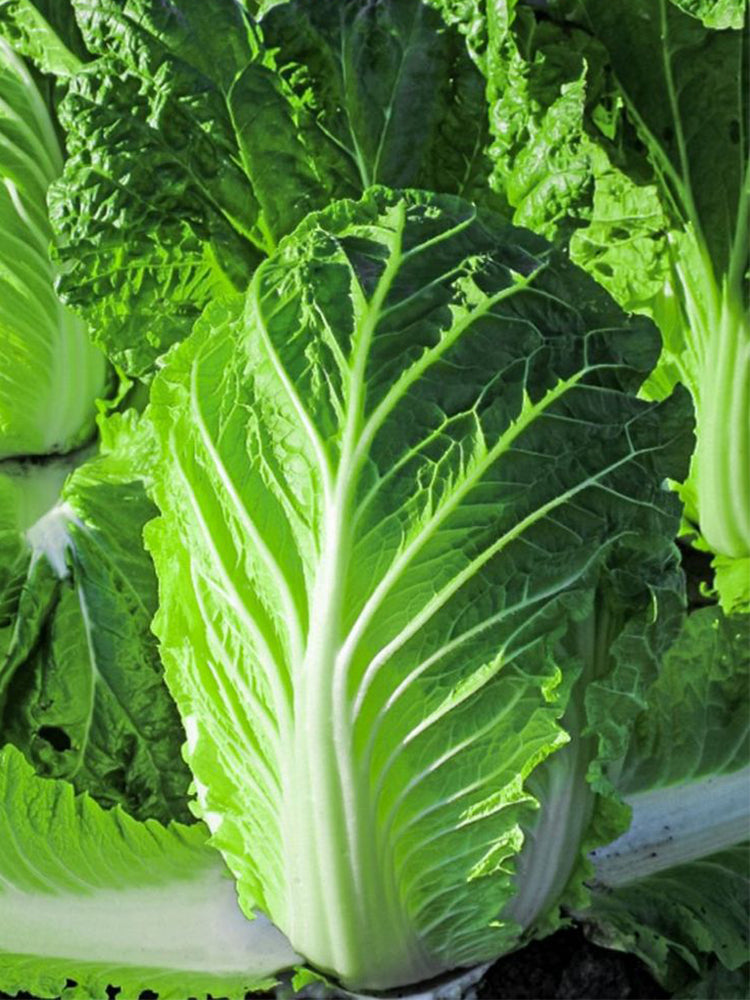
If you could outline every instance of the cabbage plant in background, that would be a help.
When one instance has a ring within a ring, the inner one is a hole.
[[[515,221],[568,246],[571,258],[585,268],[628,310],[652,315],[662,334],[662,358],[643,390],[648,398],[663,398],[678,381],[689,389],[695,405],[697,442],[689,475],[678,487],[685,505],[686,533],[714,556],[715,583],[723,609],[748,611],[750,602],[750,321],[748,317],[748,221],[750,213],[748,30],[746,0],[689,3],[654,0],[609,4],[599,0],[549,0],[541,13],[518,3],[462,3],[434,1],[452,19],[459,19],[469,37],[474,56],[486,76],[492,131],[493,186],[505,196]]]
[[[634,952],[675,996],[744,996],[747,988],[750,617],[747,611],[743,492],[748,477],[744,309],[746,160],[742,83],[743,13],[735,4],[490,4],[408,0],[254,3],[231,0],[0,0],[0,162],[6,195],[0,260],[0,989],[43,997],[157,994],[161,998],[243,997],[247,990],[359,990],[403,989],[495,958],[574,919],[603,944]],[[689,522],[713,553],[720,601],[687,612],[677,537]],[[712,115],[698,79],[714,80]]]

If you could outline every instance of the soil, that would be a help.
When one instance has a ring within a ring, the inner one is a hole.
[[[714,574],[711,564],[713,557],[711,553],[698,550],[682,540],[678,540],[678,546],[681,556],[681,565],[686,577],[686,585],[688,608],[691,611],[716,603],[716,599],[710,593],[712,587]]]
[[[562,930],[541,941],[533,942],[523,949],[497,961],[476,987],[476,1000],[627,1000],[659,1000],[670,996],[651,977],[645,965],[633,955],[602,948],[588,941],[579,929]]]

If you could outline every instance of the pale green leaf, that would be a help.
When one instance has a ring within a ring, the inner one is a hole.
[[[101,1000],[109,986],[119,987],[123,996],[133,997],[150,988],[164,1000],[212,996],[242,998],[247,990],[269,987],[277,971],[294,963],[296,956],[280,933],[263,919],[248,921],[238,909],[233,885],[218,854],[208,846],[205,827],[136,822],[118,809],[106,812],[85,795],[77,796],[68,782],[38,778],[15,748],[0,749],[0,988],[12,994],[24,989],[39,998],[59,997],[70,979],[77,984],[76,996]]]
[[[59,303],[53,285],[56,272],[49,257],[52,234],[45,205],[48,186],[62,169],[62,158],[51,119],[27,68],[0,37],[0,372],[0,458],[70,451],[93,433],[96,399],[105,389],[105,359],[90,343],[84,323]]]
[[[503,909],[513,897],[516,858],[538,809],[525,780],[566,742],[565,708],[605,662],[562,638],[586,616],[607,572],[638,557],[673,574],[677,502],[663,487],[663,477],[683,470],[690,442],[685,394],[660,404],[644,403],[634,395],[658,351],[655,330],[645,319],[628,320],[595,283],[539,239],[483,215],[461,200],[414,193],[404,199],[378,188],[357,205],[346,201],[308,219],[257,272],[246,299],[210,309],[153,383],[149,418],[161,444],[153,491],[163,516],[146,528],[161,584],[157,620],[168,683],[184,719],[200,808],[239,883],[242,906],[264,908],[310,961],[361,987],[400,984],[493,956],[514,943],[521,927]],[[636,576],[613,631],[652,598]]]

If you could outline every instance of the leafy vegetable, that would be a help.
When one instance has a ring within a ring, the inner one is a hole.
[[[154,494],[163,516],[146,528],[162,588],[157,622],[170,687],[189,729],[188,755],[202,812],[236,877],[244,909],[263,907],[308,959],[357,986],[385,988],[490,957],[512,944],[521,928],[499,915],[512,898],[514,861],[538,804],[521,784],[541,761],[568,741],[563,713],[607,663],[559,641],[592,611],[593,594],[634,547],[641,561],[668,572],[676,506],[659,482],[678,470],[690,447],[683,396],[656,406],[634,398],[658,345],[648,323],[630,320],[542,241],[479,217],[468,203],[424,194],[401,199],[381,190],[308,219],[257,272],[245,303],[211,309],[153,384],[150,415],[162,447]],[[650,597],[641,581],[608,623],[613,637]],[[561,858],[560,890],[576,860],[575,847]],[[533,875],[519,893],[535,892]]]
[[[77,469],[53,503],[26,529],[9,592],[16,592],[6,611],[11,624],[4,661],[0,667],[0,704],[5,703],[2,727],[3,737],[23,750],[40,774],[65,778],[106,805],[121,804],[137,818],[188,819],[187,802],[189,775],[179,759],[184,733],[162,680],[162,669],[150,625],[157,603],[154,571],[140,541],[143,524],[155,513],[140,483],[122,483],[108,473],[108,458],[99,458]]]
[[[689,616],[679,638],[665,657],[663,670],[649,692],[647,706],[637,719],[631,743],[616,782],[633,810],[633,823],[621,838],[594,853],[597,878],[608,891],[596,891],[587,917],[599,939],[638,953],[671,989],[681,988],[692,973],[712,978],[716,965],[732,971],[718,996],[742,996],[748,983],[747,948],[747,902],[750,884],[747,860],[748,825],[744,805],[747,797],[750,744],[750,619],[746,616],[724,617],[716,608],[705,608]],[[633,866],[640,868],[641,878],[632,879]]]
[[[697,447],[689,476],[680,489],[692,529],[715,556],[716,582],[726,611],[750,609],[750,323],[748,319],[748,217],[750,213],[750,175],[747,126],[749,85],[745,4],[711,4],[642,0],[606,4],[593,0],[552,0],[542,17],[521,5],[476,4],[472,15],[484,23],[484,43],[476,56],[485,73],[494,135],[495,183],[505,191],[517,222],[569,245],[572,258],[593,274],[626,309],[644,312],[656,319],[663,337],[663,358],[644,391],[659,399],[679,381],[689,389],[696,407]],[[447,4],[454,17],[468,17],[457,4]]]
[[[17,455],[37,455],[70,450],[93,434],[93,400],[104,391],[105,359],[90,344],[83,322],[58,302],[53,289],[54,270],[49,261],[49,247],[52,236],[45,205],[46,189],[62,168],[62,159],[52,124],[40,96],[23,64],[0,38],[0,276],[0,459]]]
[[[742,30],[711,32],[662,0],[651,13],[640,9],[645,5],[631,4],[615,20],[600,4],[582,4],[595,35],[606,44],[625,106],[646,148],[663,209],[672,229],[664,249],[664,283],[649,306],[664,335],[664,355],[650,391],[658,396],[664,383],[683,382],[690,390],[696,405],[697,445],[689,479],[684,488],[688,516],[698,527],[708,547],[716,554],[717,580],[725,607],[750,606],[750,338],[747,282],[749,241],[750,181],[747,127],[749,82],[746,38]],[[723,568],[729,560],[741,560],[745,584],[733,587]],[[645,75],[649,52],[661,49],[664,57]]]
[[[65,78],[79,71],[88,55],[72,11],[71,0],[0,0],[0,32],[9,42],[16,53],[30,59],[45,73]]]
[[[163,1000],[200,992],[242,997],[249,988],[262,988],[271,984],[274,972],[297,958],[281,935],[262,918],[249,923],[238,910],[233,890],[218,855],[207,846],[205,827],[139,823],[117,809],[106,812],[85,796],[75,797],[68,782],[38,779],[17,750],[7,747],[0,750],[0,829],[4,848],[0,857],[0,988],[13,993],[31,989],[37,997],[59,997],[73,979],[79,996],[101,997],[113,981],[128,995],[137,995],[148,981]]]
[[[52,219],[64,243],[59,253],[67,268],[60,285],[64,297],[88,317],[98,342],[128,371],[143,375],[170,344],[186,335],[207,302],[244,289],[256,264],[312,209],[321,208],[333,198],[360,194],[369,184],[418,185],[444,191],[482,196],[485,137],[483,86],[458,37],[417,0],[365,7],[357,0],[332,7],[311,2],[273,8],[258,26],[235,3],[188,0],[177,7],[147,0],[128,3],[73,0],[86,45],[100,57],[74,78],[60,112],[68,137],[69,156],[63,177],[52,194]],[[421,105],[418,125],[412,116],[416,102]]]
[[[284,979],[280,993],[396,988],[462,967],[466,985],[496,956],[576,919],[597,940],[640,956],[667,990],[683,997],[744,996],[748,987],[748,678],[750,609],[750,337],[747,318],[748,178],[746,4],[697,0],[342,0],[0,0],[0,693],[0,989],[50,997],[238,997]],[[711,551],[720,608],[698,555],[674,544],[679,532]]]

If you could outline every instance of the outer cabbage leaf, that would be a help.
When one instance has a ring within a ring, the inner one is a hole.
[[[262,918],[250,923],[239,911],[233,886],[217,853],[207,846],[207,832],[202,825],[164,827],[152,820],[140,824],[117,809],[105,811],[85,795],[76,797],[69,783],[38,778],[16,749],[6,746],[0,753],[0,988],[12,994],[25,989],[37,997],[58,997],[73,980],[77,997],[102,998],[110,985],[119,987],[124,996],[134,997],[150,988],[164,1000],[217,995],[241,999],[247,990],[271,985],[275,973],[297,959],[284,937]]]
[[[646,692],[660,671],[663,655],[678,635],[684,614],[683,576],[669,548],[654,551],[645,540],[643,548],[633,547],[628,558],[619,558],[612,572],[602,577],[591,605],[578,606],[557,655],[581,664],[582,669],[561,722],[571,738],[565,747],[535,770],[527,786],[542,805],[534,822],[529,825],[516,876],[517,891],[507,910],[522,925],[533,923],[534,934],[541,935],[556,930],[572,913],[587,905],[593,869],[590,852],[616,838],[629,827],[631,816],[612,780],[618,772],[636,720],[646,707]]]
[[[720,600],[726,611],[750,609],[750,323],[748,319],[748,219],[750,215],[750,168],[747,121],[749,84],[747,30],[712,30],[665,1],[607,5],[583,0],[580,6],[594,35],[606,46],[627,115],[641,142],[640,151],[630,142],[631,173],[652,178],[639,199],[643,207],[657,195],[664,221],[643,240],[638,226],[601,224],[613,210],[609,193],[601,191],[601,216],[572,250],[616,295],[634,266],[631,241],[620,250],[611,236],[630,233],[648,251],[639,271],[654,278],[624,305],[649,310],[663,332],[663,358],[646,391],[657,398],[679,380],[690,389],[696,406],[697,447],[690,475],[682,490],[687,516],[699,530],[703,541],[714,554]],[[660,270],[657,256],[648,252],[660,244],[664,250]]]
[[[482,79],[469,60],[461,39],[417,0],[392,0],[374,5],[354,0],[333,7],[300,0],[269,10],[259,26],[232,0],[181,0],[167,5],[155,0],[73,0],[85,42],[99,58],[73,79],[60,111],[70,153],[61,182],[52,191],[52,211],[66,270],[59,285],[64,298],[88,317],[99,343],[128,373],[145,374],[170,345],[186,336],[206,303],[244,290],[255,265],[312,209],[324,207],[333,197],[358,196],[371,181],[428,187],[478,197],[489,166],[485,163],[486,121]]]
[[[62,179],[51,191],[51,215],[62,244],[58,253],[66,269],[59,284],[62,296],[88,318],[95,337],[113,359],[129,372],[140,374],[174,341],[183,337],[209,299],[245,285],[262,252],[262,239],[256,229],[258,207],[249,182],[239,164],[236,142],[226,103],[226,93],[234,77],[250,58],[250,46],[242,13],[234,3],[186,1],[168,6],[147,0],[135,3],[75,1],[74,5],[85,42],[99,58],[72,79],[59,116],[67,134],[68,157]]]
[[[747,59],[744,31],[712,31],[665,0],[636,0],[632,3],[603,4],[593,0],[581,0],[579,5],[596,38],[605,46],[627,110],[643,141],[659,186],[663,206],[677,226],[694,228],[707,249],[717,280],[730,271],[738,227],[747,200]]]
[[[123,481],[116,464],[122,459],[115,454],[84,463],[69,479],[59,496],[60,472],[42,466],[11,486],[22,490],[24,532],[13,534],[11,525],[5,537],[16,544],[15,560],[6,574],[4,648],[0,668],[0,701],[3,741],[19,746],[40,774],[67,779],[78,790],[87,790],[104,806],[118,803],[137,818],[188,819],[187,798],[190,776],[179,754],[185,736],[164,682],[157,646],[149,625],[158,605],[154,569],[141,541],[142,527],[155,512],[140,483]],[[43,497],[48,507],[42,512],[33,504]],[[53,500],[50,487],[58,487]]]
[[[236,83],[230,101],[241,138],[241,147],[273,237],[289,233],[311,208],[323,208],[332,198],[355,197],[374,183],[396,188],[415,187],[461,195],[475,201],[486,200],[489,163],[486,153],[488,131],[483,79],[469,59],[461,36],[444,24],[438,14],[418,0],[372,4],[351,0],[332,6],[306,0],[275,5],[263,17],[259,25],[264,45],[262,68],[256,61]]]
[[[594,851],[597,885],[587,917],[601,941],[639,953],[669,989],[684,988],[689,982],[717,975],[716,965],[733,974],[738,991],[721,995],[743,995],[747,982],[747,935],[750,922],[750,872],[748,815],[750,799],[750,620],[745,616],[725,617],[718,608],[709,607],[693,613],[664,659],[661,673],[648,692],[647,705],[636,720],[630,745],[616,776],[617,786],[634,812],[629,831],[612,844]]]
[[[257,272],[245,301],[210,309],[153,382],[149,418],[162,448],[152,489],[162,515],[145,529],[160,580],[160,610],[153,624],[161,640],[167,681],[184,718],[200,809],[239,884],[242,906],[263,908],[311,962],[360,987],[399,985],[496,955],[518,939],[519,923],[501,912],[514,895],[515,860],[539,806],[524,782],[568,738],[563,718],[577,679],[589,680],[579,647],[562,641],[575,622],[587,618],[604,572],[633,556],[673,566],[677,503],[662,487],[663,476],[679,474],[691,447],[685,394],[655,405],[634,395],[659,350],[655,330],[645,319],[628,320],[594,282],[537,238],[488,218],[458,199],[375,190],[358,204],[342,202],[307,220]],[[643,583],[623,612],[652,600]]]
[[[50,118],[29,72],[1,38],[0,41],[0,277],[0,459],[16,455],[37,455],[70,450],[93,433],[94,403],[105,387],[105,364],[103,356],[90,344],[84,323],[60,304],[53,287],[55,272],[48,255],[52,237],[45,201],[48,186],[62,168],[61,154]]]

